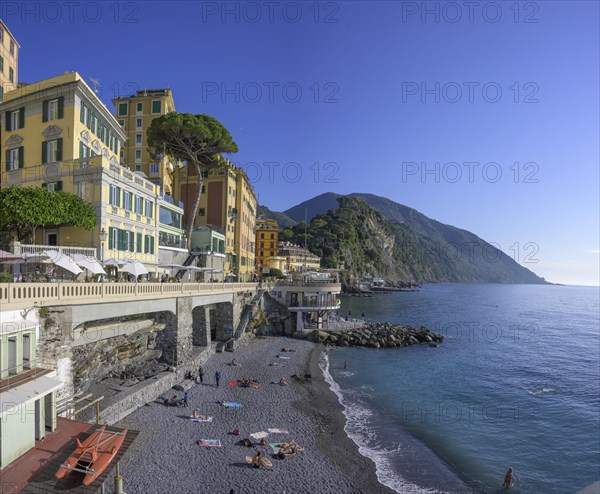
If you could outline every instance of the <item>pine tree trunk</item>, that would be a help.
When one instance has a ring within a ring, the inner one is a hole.
[[[203,183],[202,169],[199,162],[193,162],[198,178],[196,194],[193,207],[191,211],[189,216],[186,230],[187,240],[187,249],[191,254],[191,237],[194,225],[194,222],[200,206],[201,194]]]

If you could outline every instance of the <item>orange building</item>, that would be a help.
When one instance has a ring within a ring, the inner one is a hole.
[[[268,273],[271,266],[270,261],[271,258],[278,256],[278,236],[279,230],[277,222],[275,220],[257,219],[256,234],[256,274]]]

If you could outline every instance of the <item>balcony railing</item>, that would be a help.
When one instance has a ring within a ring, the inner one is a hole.
[[[151,282],[129,283],[102,283],[98,282],[86,283],[58,282],[60,283],[0,283],[0,307],[14,309],[25,307],[30,307],[35,305],[44,306],[56,304],[65,305],[76,305],[88,303],[98,303],[116,301],[159,299],[169,297],[224,294],[256,289],[257,283],[155,283]]]
[[[68,246],[44,245],[40,245],[22,244],[16,241],[13,245],[14,253],[19,254],[29,253],[34,254],[38,254],[48,250],[58,251],[59,253],[67,255],[77,254],[81,254],[88,257],[98,258],[97,248],[90,247]]]

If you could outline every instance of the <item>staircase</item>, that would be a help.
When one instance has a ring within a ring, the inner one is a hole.
[[[189,254],[189,255],[183,264],[183,266],[190,266],[194,261],[200,254],[198,251],[194,251]],[[186,271],[187,270],[179,270],[176,274],[176,276],[177,280],[181,280],[181,279]]]

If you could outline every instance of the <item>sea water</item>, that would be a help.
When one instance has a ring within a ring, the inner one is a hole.
[[[334,347],[322,362],[328,381],[342,401],[347,419],[346,429],[362,453],[375,461],[379,480],[399,492],[499,492],[505,472],[511,465],[515,474],[515,482],[511,492],[557,494],[572,493],[600,479],[600,301],[599,288],[564,286],[465,284],[425,285],[419,292],[401,292],[377,295],[371,298],[344,297],[339,316],[364,316],[368,321],[391,322],[418,327],[423,325],[446,336],[444,342],[437,348],[425,345],[388,349]],[[459,489],[453,478],[452,471],[470,487]]]

